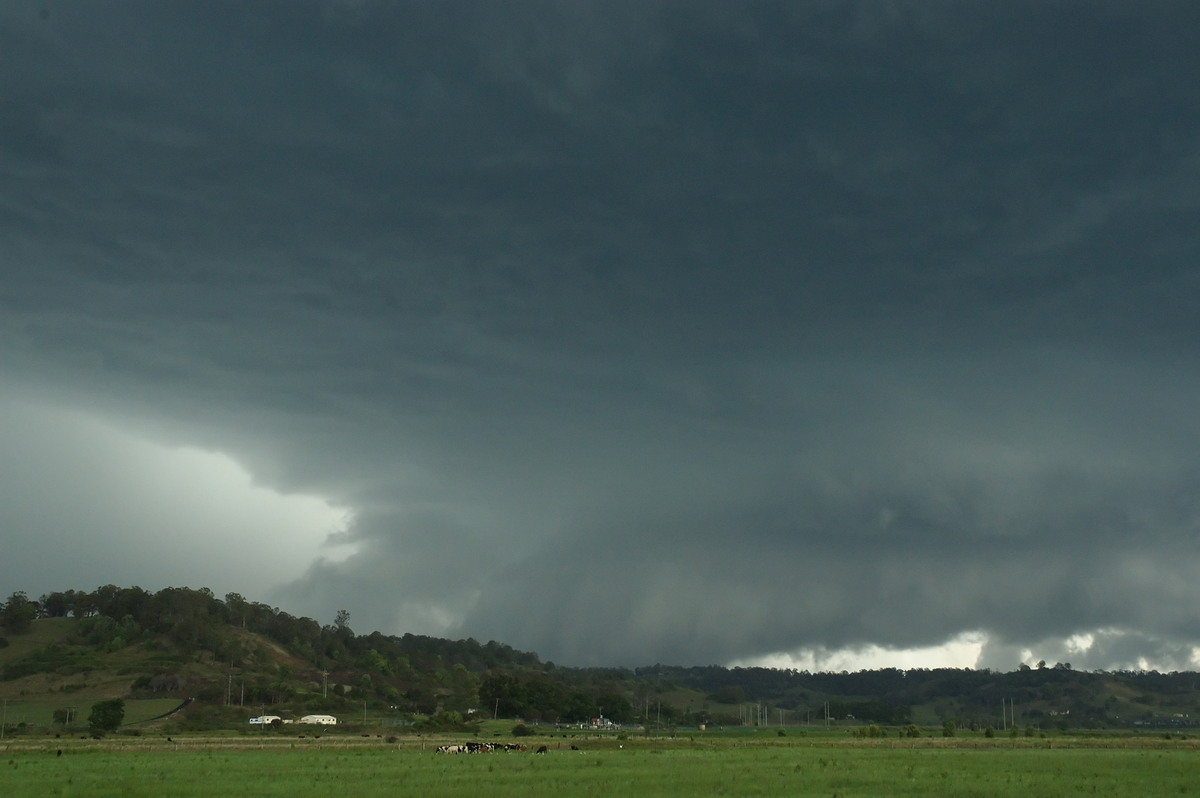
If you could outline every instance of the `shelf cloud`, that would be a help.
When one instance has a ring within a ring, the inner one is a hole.
[[[85,4],[0,2],[0,528],[0,587],[38,593],[112,583],[228,589],[328,623],[344,607],[357,630],[495,639],[567,665],[640,664],[912,662],[910,651],[1004,669],[1043,658],[1089,668],[1198,666],[1200,574],[1200,269],[1200,85],[1200,9],[1177,3],[639,3],[298,2]]]

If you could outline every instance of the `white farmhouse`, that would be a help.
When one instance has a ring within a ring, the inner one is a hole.
[[[337,721],[336,717],[329,715],[317,714],[306,715],[299,719],[298,723],[305,724],[336,725]]]

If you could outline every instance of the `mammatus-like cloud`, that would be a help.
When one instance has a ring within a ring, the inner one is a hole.
[[[1195,12],[1175,6],[1014,6],[998,11],[914,3],[586,6],[298,2],[286,16],[264,6],[134,3],[112,9],[0,3],[0,245],[0,371],[9,420],[0,469],[33,486],[7,496],[0,520],[31,554],[8,578],[31,594],[90,583],[255,580],[229,588],[326,621],[347,607],[357,628],[497,639],[569,664],[762,661],[836,665],[923,650],[1003,669],[1034,658],[1092,667],[1193,664],[1197,509],[1195,213],[1200,202],[1195,116]],[[149,491],[146,459],[180,451],[217,453],[238,478],[192,477]],[[54,568],[46,543],[112,554]],[[234,569],[225,568],[231,534],[253,547]],[[254,490],[280,497],[273,511],[248,509]],[[173,569],[165,550],[187,550],[190,569]],[[220,519],[199,508],[238,508]]]

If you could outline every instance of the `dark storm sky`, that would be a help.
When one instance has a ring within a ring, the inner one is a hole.
[[[1070,658],[1076,667],[1195,667],[1200,637],[1200,237],[1200,7],[1190,3],[694,2],[0,2],[0,587],[37,593],[114,583],[212,585],[328,622],[345,607],[355,629],[495,639],[566,664],[710,663],[874,646],[899,652],[976,634],[980,664],[1011,669],[1023,657]],[[168,482],[153,458],[210,458]]]

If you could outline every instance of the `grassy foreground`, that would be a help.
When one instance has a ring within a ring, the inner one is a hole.
[[[576,751],[555,742],[544,756],[532,752],[449,755],[434,752],[435,743],[362,741],[184,739],[102,743],[57,740],[0,749],[0,792],[13,798],[60,796],[177,796],[322,796],[345,793],[360,798],[402,795],[443,796],[683,795],[774,796],[979,796],[1178,795],[1200,792],[1200,752],[1189,746],[1097,747],[1083,742],[1077,747],[1013,746],[999,743],[967,747],[927,744],[913,746],[862,743],[830,745],[799,741],[775,745],[740,745],[724,741],[702,746],[674,741],[635,741]]]

